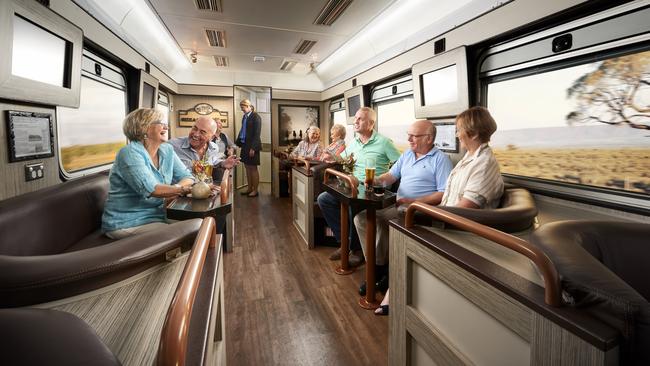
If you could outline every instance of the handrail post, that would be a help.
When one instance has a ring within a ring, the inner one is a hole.
[[[474,222],[463,217],[433,206],[419,202],[414,202],[406,209],[405,227],[410,228],[414,226],[414,220],[415,212],[418,211],[436,219],[450,224],[461,229],[471,232],[521,254],[530,259],[535,265],[543,276],[545,288],[545,303],[551,306],[557,307],[561,305],[561,289],[559,275],[555,266],[548,256],[538,248],[523,240],[490,227]]]
[[[332,168],[326,168],[324,174],[324,183],[327,183],[330,174],[338,177],[345,181],[349,184],[351,191],[351,198],[356,198],[358,193],[358,190],[356,186],[353,182],[352,177],[336,170]]]
[[[222,180],[220,186],[220,201],[222,205],[228,202],[230,191],[230,171],[229,169],[225,169],[223,173]]]

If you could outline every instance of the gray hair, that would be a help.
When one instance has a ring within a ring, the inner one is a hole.
[[[305,135],[303,139],[304,141],[309,142],[309,133],[312,131],[316,132],[316,131],[320,133],[320,128],[316,126],[309,126],[305,132]]]
[[[123,122],[123,132],[129,141],[144,141],[148,128],[152,123],[161,121],[164,117],[162,113],[152,108],[141,108],[133,111],[126,116]]]
[[[339,136],[344,140],[346,136],[346,127],[340,124],[334,124],[331,129],[331,130],[336,131]]]

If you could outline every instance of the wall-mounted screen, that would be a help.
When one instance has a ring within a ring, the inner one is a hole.
[[[53,133],[52,118],[51,114],[17,111],[7,111],[7,131],[9,154],[9,161],[13,162],[53,156],[54,154]]]
[[[347,101],[347,105],[349,106],[348,111],[348,116],[350,117],[354,117],[356,113],[361,106],[361,99],[360,95],[355,95],[353,96],[348,98]]]
[[[64,106],[74,108],[79,107],[80,94],[81,62],[83,33],[81,29],[48,8],[32,1],[20,0],[1,0],[0,8],[0,49],[4,51],[0,65],[0,98],[51,105]]]
[[[442,123],[436,123],[436,137],[434,141],[434,146],[442,151],[455,153],[459,152],[459,146],[458,139],[456,136],[456,126],[454,122],[444,122]]]
[[[348,90],[344,92],[344,99],[346,103],[345,107],[347,112],[347,124],[353,124],[356,112],[362,107],[368,105],[369,97],[368,99],[367,90],[361,85],[360,85]]]
[[[429,72],[421,76],[422,94],[423,101],[421,101],[420,105],[436,105],[453,102],[458,99],[457,69],[457,65],[451,65],[440,69]]]
[[[446,52],[416,64],[412,66],[413,86],[415,101],[415,113],[417,118],[429,118],[452,117],[456,115],[469,107],[468,79],[467,70],[466,50],[464,46]]]
[[[147,108],[153,108],[154,104],[154,98],[156,90],[157,89],[153,86],[145,82],[143,82],[143,87],[142,106],[140,107]]]
[[[12,72],[13,75],[58,86],[69,87],[69,85],[64,85],[66,53],[66,49],[68,42],[61,38],[30,22],[19,16],[14,15],[13,24]]]

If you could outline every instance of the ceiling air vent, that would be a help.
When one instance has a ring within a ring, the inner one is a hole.
[[[219,67],[227,67],[229,66],[229,62],[228,57],[224,56],[213,56],[215,61],[215,65]]]
[[[299,54],[307,54],[316,43],[318,41],[308,40],[301,40],[294,50],[294,53]]]
[[[212,29],[205,29],[206,34],[208,41],[209,45],[213,47],[226,47],[226,44],[225,31]]]
[[[353,0],[328,0],[312,24],[331,26],[340,16],[347,8],[351,4]]]
[[[223,12],[222,1],[220,0],[194,0],[195,4],[198,10],[203,10],[219,12]]]
[[[280,67],[280,70],[285,71],[290,71],[297,63],[297,61],[285,59],[282,63]]]

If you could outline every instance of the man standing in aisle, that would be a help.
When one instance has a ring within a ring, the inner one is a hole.
[[[380,175],[386,172],[390,164],[398,159],[400,154],[390,139],[377,133],[374,128],[377,113],[369,107],[362,107],[356,112],[354,126],[355,137],[342,155],[347,156],[353,153],[356,160],[353,176],[360,182],[364,182],[366,162],[369,158],[374,160],[376,167],[376,174]],[[318,203],[328,225],[332,230],[338,242],[340,243],[340,200],[328,192],[323,192],[318,197]],[[352,219],[359,211],[351,207],[349,227],[350,250],[349,265],[358,267],[363,261],[359,238],[353,224]],[[340,248],[330,255],[330,260],[339,260],[341,256]]]

